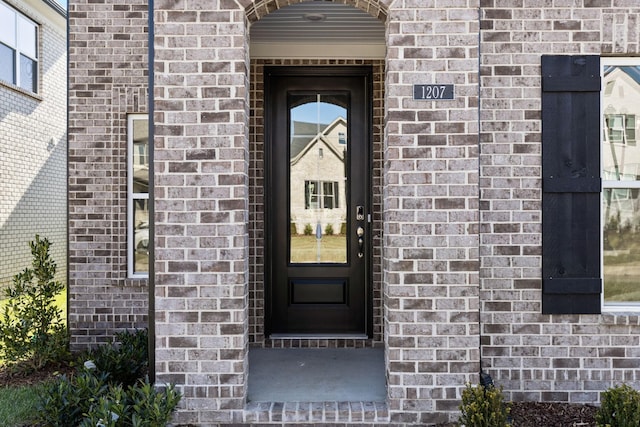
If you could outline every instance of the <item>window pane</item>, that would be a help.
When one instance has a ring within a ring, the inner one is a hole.
[[[14,51],[0,42],[0,80],[2,80],[15,85],[15,78]]]
[[[627,115],[625,125],[625,137],[628,144],[636,144],[636,115]]]
[[[323,207],[326,209],[334,209],[333,196],[333,182],[323,182],[323,194],[324,198]]]
[[[640,301],[640,216],[639,197],[640,191],[636,189],[604,189],[603,194],[604,232],[604,290],[606,302],[635,302]]]
[[[147,273],[149,270],[149,248],[150,244],[149,235],[149,221],[148,200],[144,199],[134,200],[134,273]]]
[[[16,25],[15,27],[16,15],[12,9],[0,2],[0,41],[12,47],[16,48],[16,41],[15,37],[16,33]]]
[[[611,181],[634,181],[640,179],[640,149],[635,142],[639,121],[635,119],[640,113],[640,66],[605,66],[604,70],[603,83],[606,89],[603,94],[603,116],[604,137],[602,154],[603,158],[603,179]]]
[[[133,180],[133,193],[149,193],[149,158],[148,135],[148,119],[137,119],[133,121]]]
[[[309,92],[305,93],[288,93],[290,120],[289,146],[290,162],[289,166],[290,200],[289,211],[290,229],[289,250],[291,263],[347,263],[347,236],[340,234],[347,217],[348,199],[338,200],[338,194],[347,194],[344,190],[348,185],[345,163],[348,147],[348,116],[349,96],[345,93],[326,93]]]
[[[33,59],[37,59],[37,40],[36,33],[37,35],[36,25],[31,21],[18,14],[18,47],[21,53],[27,55]]]
[[[19,86],[24,89],[33,92],[37,92],[37,62],[25,56],[20,55],[20,75]]]
[[[602,154],[603,168],[602,216],[603,220],[603,263],[604,297],[605,303],[627,304],[640,302],[640,187],[640,148],[636,143],[638,124],[636,118],[640,113],[640,66],[634,65],[618,66],[605,65],[603,76],[604,89],[602,99],[604,137]],[[628,182],[626,188],[606,188],[613,186],[617,182]]]

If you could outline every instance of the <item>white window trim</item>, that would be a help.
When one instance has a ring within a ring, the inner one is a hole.
[[[149,200],[149,193],[133,193],[133,174],[134,150],[133,138],[134,128],[134,121],[139,120],[149,120],[148,114],[140,114],[128,114],[127,119],[127,254],[128,274],[129,278],[137,278],[142,279],[150,277],[148,273],[135,272],[134,264],[135,256],[134,202],[136,200]]]
[[[601,303],[602,313],[614,313],[619,314],[623,313],[638,314],[640,311],[640,302],[605,302],[604,295],[604,235],[603,231],[604,219],[603,198],[605,189],[628,188],[640,188],[640,180],[628,181],[606,180],[602,179],[600,206],[601,211],[600,256],[602,283]],[[604,110],[604,70],[605,66],[640,66],[640,57],[601,57],[600,70],[602,84],[600,92],[600,143],[602,148],[602,136],[605,131]],[[601,174],[604,169],[604,150],[601,150],[601,159],[600,166]]]
[[[7,82],[3,80],[0,80],[27,92],[36,94],[40,92],[40,63],[39,59],[40,55],[40,25],[35,21],[24,14],[11,5],[6,2],[2,1],[3,5],[12,10],[15,14],[15,46],[10,46],[8,47],[15,50],[15,82]],[[35,28],[35,38],[36,46],[35,57],[20,50],[20,34],[18,20],[20,17],[33,24]],[[21,71],[21,55],[23,55],[34,61],[36,69],[35,90],[26,89],[22,86],[20,81]]]

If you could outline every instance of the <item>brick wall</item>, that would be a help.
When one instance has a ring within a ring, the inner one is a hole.
[[[7,4],[34,21],[39,25],[39,87],[37,95],[24,91],[6,82],[0,82],[0,173],[2,177],[0,189],[0,255],[0,291],[12,281],[13,276],[31,265],[32,259],[29,244],[37,234],[50,240],[52,244],[50,250],[52,258],[57,264],[56,279],[66,283],[66,221],[66,149],[67,145],[66,126],[66,42],[64,18],[48,7],[38,10],[29,2],[8,0]]]
[[[119,330],[147,326],[148,312],[148,296],[147,279],[127,279],[127,113],[147,113],[148,87],[148,6],[146,0],[115,0],[107,2],[96,2],[89,0],[69,1],[69,158],[69,326],[72,332],[71,343],[73,348],[80,348],[111,340],[113,333]]]
[[[247,82],[251,71],[260,72],[258,62],[251,69],[247,57],[246,19],[253,21],[278,6],[272,1],[246,1],[215,4],[155,2],[155,95],[156,259],[156,379],[178,383],[185,396],[176,420],[181,423],[223,423],[244,421],[256,414],[244,412],[249,336],[258,344],[263,339],[260,327],[260,205],[260,187],[259,138],[250,136]],[[386,1],[360,2],[357,6],[388,21],[390,43],[386,79],[386,113],[385,142],[376,159],[386,172],[377,183],[385,188],[376,202],[377,218],[385,218],[383,245],[377,273],[383,284],[380,295],[385,319],[377,331],[387,347],[387,374],[389,382],[388,421],[395,423],[423,423],[446,421],[454,416],[461,388],[478,373],[478,125],[477,111],[478,11],[475,2],[462,2],[450,10],[416,2],[399,2],[387,10]],[[457,100],[437,103],[411,100],[413,83],[455,83]],[[292,420],[328,421],[297,407]],[[331,420],[350,422],[350,415],[340,412]],[[281,343],[276,345],[321,345],[317,343]],[[258,135],[260,119],[252,123]]]
[[[545,2],[526,0],[507,1],[482,0],[481,108],[482,112],[481,137],[481,265],[480,269],[483,347],[482,362],[497,383],[504,386],[509,398],[516,399],[581,402],[597,402],[601,390],[625,380],[636,388],[640,386],[638,352],[640,341],[640,319],[637,314],[569,315],[541,315],[541,85],[540,66],[542,54],[589,54],[638,56],[640,52],[640,8],[637,2],[620,0],[589,0],[554,2],[553,7]]]
[[[155,30],[155,181],[156,265],[155,284],[156,306],[156,377],[158,381],[179,383],[184,394],[176,421],[184,423],[216,424],[241,420],[246,395],[248,328],[248,180],[249,70],[246,55],[245,14],[235,1],[210,2],[206,1],[178,2],[168,0],[154,2]]]
[[[461,389],[467,381],[474,381],[479,370],[478,327],[478,122],[477,118],[478,86],[478,4],[474,1],[456,1],[440,7],[436,2],[405,2],[393,2],[388,12],[387,103],[384,161],[384,229],[385,339],[387,348],[389,409],[392,421],[422,424],[447,421],[457,408]],[[454,84],[456,97],[451,101],[413,101],[412,84]]]

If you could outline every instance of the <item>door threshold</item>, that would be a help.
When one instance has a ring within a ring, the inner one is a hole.
[[[323,334],[311,333],[307,334],[299,333],[278,333],[274,334],[271,334],[267,337],[270,339],[352,339],[365,340],[369,339],[368,334]]]
[[[388,426],[390,422],[389,410],[386,402],[332,402],[248,402],[243,411],[243,422],[247,424],[264,425],[270,423],[277,423],[277,425],[289,425],[293,426],[308,425],[333,425],[337,423],[344,425],[375,425]]]

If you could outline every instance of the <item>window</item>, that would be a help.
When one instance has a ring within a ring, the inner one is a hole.
[[[324,181],[305,181],[305,209],[335,209],[339,208],[339,199],[338,182]]]
[[[149,250],[151,242],[149,231],[150,218],[149,213],[149,154],[148,131],[148,116],[144,114],[129,114],[128,119],[128,129],[127,133],[128,145],[128,268],[130,277],[147,277],[149,269]]]
[[[604,137],[606,143],[620,143],[624,144],[635,145],[636,141],[635,133],[636,123],[636,114],[605,114],[604,119],[605,132]],[[605,92],[605,98],[612,98],[612,95],[607,96]]]
[[[37,92],[38,58],[38,25],[0,0],[0,79],[30,92]]]
[[[640,309],[640,148],[635,144],[638,125],[636,118],[640,113],[640,59],[602,58],[602,70],[603,90],[601,103],[602,113],[602,179],[602,254],[604,297],[604,305],[609,309],[628,309],[633,306]]]

